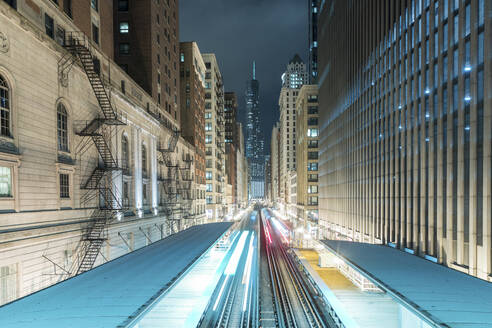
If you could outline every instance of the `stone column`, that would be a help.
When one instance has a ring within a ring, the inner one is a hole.
[[[139,216],[143,215],[142,206],[143,206],[142,193],[142,166],[141,159],[142,161],[141,154],[141,132],[138,128],[134,128],[134,144],[133,148],[134,164],[134,178],[135,208]]]
[[[159,197],[158,193],[157,176],[157,162],[156,143],[155,136],[151,136],[149,144],[150,162],[150,173],[151,183],[152,203],[152,207],[155,215],[157,214],[158,210]]]

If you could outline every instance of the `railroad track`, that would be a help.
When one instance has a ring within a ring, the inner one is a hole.
[[[235,249],[227,265],[222,278],[219,282],[214,296],[211,300],[199,323],[198,327],[211,327],[224,328],[228,327],[241,328],[256,328],[258,319],[256,313],[258,307],[256,293],[257,295],[257,260],[258,252],[256,245],[258,239],[257,234],[258,229],[246,230],[247,226],[251,228],[251,223],[245,220],[241,226],[242,233],[249,231],[245,240],[240,243],[240,237],[236,247],[240,252],[237,258],[233,260]],[[237,263],[232,270],[228,272],[229,265],[234,262]]]
[[[268,262],[269,267],[275,306],[277,314],[278,326],[282,328],[327,327],[320,313],[314,304],[314,301],[310,294],[309,289],[288,252],[286,246],[282,243],[281,239],[272,228],[269,221],[263,218],[263,225],[265,232],[265,239]]]

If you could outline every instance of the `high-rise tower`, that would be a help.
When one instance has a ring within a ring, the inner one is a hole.
[[[252,79],[248,81],[245,95],[246,105],[246,156],[249,162],[250,185],[249,198],[264,198],[264,193],[265,178],[264,169],[264,142],[260,124],[259,95],[259,83],[256,79],[256,66],[254,61],[253,64],[253,74]]]
[[[279,130],[280,138],[280,151],[279,155],[280,169],[280,196],[282,204],[287,206],[290,202],[290,175],[291,171],[296,171],[296,102],[301,86],[308,83],[308,74],[306,65],[297,53],[289,62],[286,67],[286,71],[282,75],[282,86],[279,98],[280,124]],[[295,204],[292,204],[292,215],[295,215],[296,210],[294,210]],[[286,207],[282,209],[289,211]]]
[[[320,0],[308,0],[308,10],[309,27],[308,31],[309,35],[309,82],[312,84],[316,84],[318,79],[318,19]]]

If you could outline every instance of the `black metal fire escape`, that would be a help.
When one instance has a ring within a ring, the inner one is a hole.
[[[192,208],[193,200],[193,196],[191,188],[193,179],[193,175],[192,168],[193,157],[189,154],[183,156],[184,166],[179,168],[181,174],[181,178],[179,182],[178,188],[181,198],[180,209],[182,219],[189,219],[193,217]]]
[[[81,247],[81,258],[75,265],[71,275],[79,274],[92,269],[97,257],[106,238],[105,231],[108,225],[115,217],[116,213],[123,210],[123,205],[119,198],[115,195],[116,191],[113,185],[113,171],[120,170],[117,159],[113,155],[111,149],[111,131],[113,126],[125,125],[113,107],[111,100],[100,76],[99,60],[92,54],[90,41],[83,33],[77,32],[67,33],[64,45],[71,57],[65,56],[61,61],[62,66],[60,74],[61,78],[67,75],[66,69],[70,69],[70,63],[80,62],[87,76],[102,112],[102,116],[97,117],[87,123],[76,133],[80,136],[91,138],[101,159],[100,164],[96,166],[86,181],[82,184],[81,189],[94,192],[99,204],[91,216],[92,220],[84,235]]]

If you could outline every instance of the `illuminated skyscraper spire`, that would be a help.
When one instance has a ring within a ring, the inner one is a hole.
[[[246,156],[249,162],[249,173],[250,183],[249,198],[263,198],[264,196],[265,173],[264,166],[264,141],[260,123],[259,92],[259,81],[256,80],[256,62],[253,60],[253,72],[252,79],[247,82],[245,95],[246,105]]]

